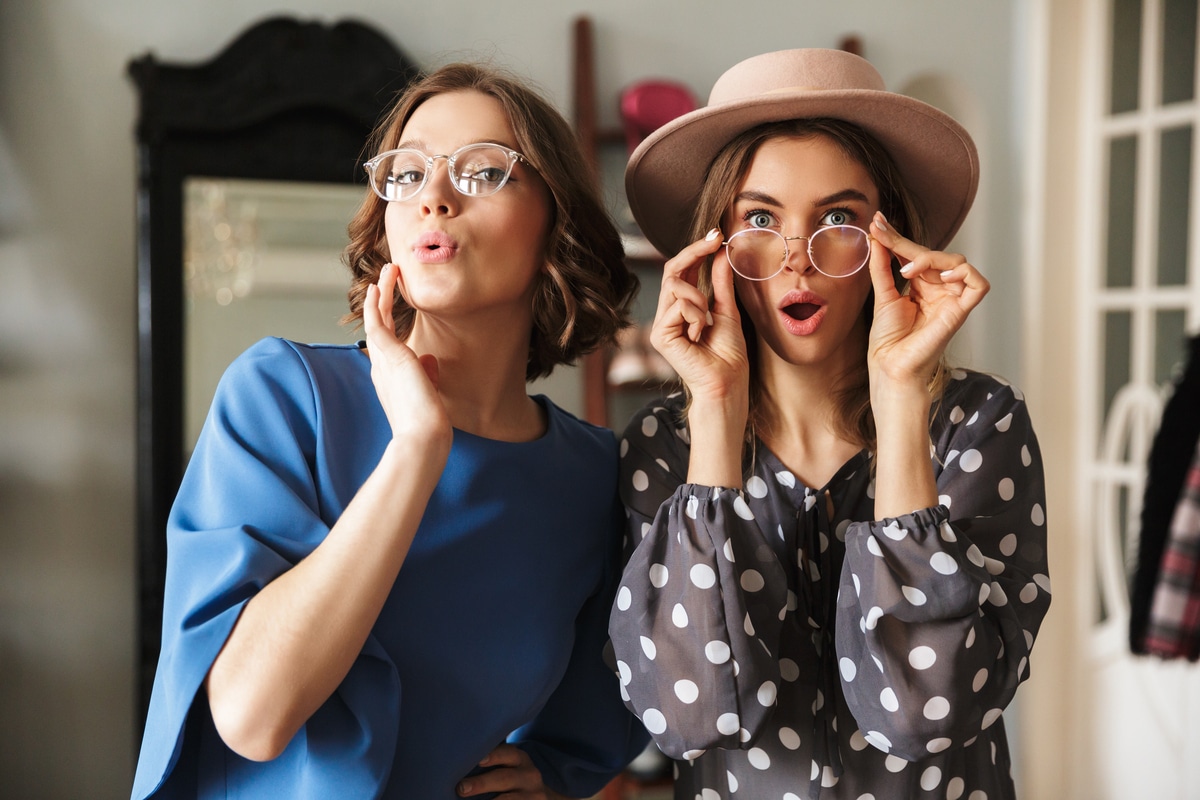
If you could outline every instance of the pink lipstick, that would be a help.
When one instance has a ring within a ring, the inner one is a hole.
[[[826,301],[818,295],[810,291],[793,290],[785,294],[777,305],[783,326],[791,334],[801,336],[810,335],[818,329],[825,316]]]
[[[458,248],[457,242],[451,236],[439,231],[431,231],[423,233],[411,247],[418,262],[432,264],[444,263],[453,258]]]

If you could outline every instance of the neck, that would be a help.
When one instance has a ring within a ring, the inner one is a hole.
[[[754,377],[760,389],[760,399],[755,410],[756,433],[763,443],[809,487],[823,487],[842,465],[859,451],[859,446],[843,437],[837,419],[842,412],[840,393],[856,375],[861,362],[860,351],[849,343],[833,357],[816,364],[795,364],[783,360],[760,340],[758,361]]]
[[[520,441],[538,438],[544,429],[540,406],[528,396],[525,377],[532,326],[530,320],[462,324],[458,321],[451,323],[419,313],[406,343],[418,354],[431,354],[438,359],[438,390],[454,427],[483,437],[511,441]]]

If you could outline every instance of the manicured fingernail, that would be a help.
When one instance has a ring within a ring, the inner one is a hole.
[[[710,326],[713,325],[713,316],[711,311],[706,311],[706,325]]]
[[[902,265],[900,269],[900,273],[904,275],[908,275],[912,271],[913,267],[913,262],[908,262],[910,263]]]
[[[940,275],[943,279],[950,278],[954,274],[953,270],[941,271]]]
[[[705,237],[706,241],[711,241],[719,236],[720,232],[719,228],[713,228],[707,233]]]
[[[877,212],[873,220],[873,224],[880,230],[884,231],[888,230],[885,220],[882,212]]]

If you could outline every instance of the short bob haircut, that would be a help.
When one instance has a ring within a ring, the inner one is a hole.
[[[549,375],[556,365],[573,363],[581,356],[613,341],[618,331],[630,324],[630,309],[639,281],[626,265],[620,236],[601,201],[593,167],[585,161],[574,132],[558,111],[514,77],[494,67],[455,62],[419,78],[403,90],[366,144],[371,155],[396,147],[404,127],[417,107],[433,96],[456,91],[477,91],[496,99],[502,105],[516,138],[516,147],[545,182],[553,199],[545,256],[547,267],[538,277],[533,300],[534,324],[526,370],[526,380]],[[368,285],[377,282],[381,267],[389,260],[384,221],[386,202],[369,190],[348,229],[350,241],[343,258],[353,274],[348,294],[350,309],[343,322],[360,323]],[[398,336],[406,339],[414,324],[415,311],[398,297],[393,315]]]

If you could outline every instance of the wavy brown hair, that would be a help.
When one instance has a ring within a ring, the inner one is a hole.
[[[881,211],[896,231],[919,244],[926,245],[926,236],[915,197],[907,189],[895,163],[885,148],[872,136],[855,124],[833,118],[805,118],[763,124],[744,132],[730,141],[714,158],[699,196],[688,239],[693,241],[720,224],[760,147],[771,139],[824,137],[835,144],[850,158],[864,167],[879,193]],[[843,377],[835,390],[838,397],[834,426],[843,438],[873,452],[876,445],[876,432],[871,406],[865,346],[853,369]],[[759,430],[764,428],[769,401],[756,377],[758,340],[752,321],[738,302],[751,370],[746,443],[752,449]],[[929,391],[936,404],[948,383],[948,371],[943,357],[938,363],[930,382]],[[711,256],[700,269],[700,287],[711,297]],[[873,291],[865,303],[862,313],[869,329],[873,316]],[[898,262],[893,258],[893,276],[902,292],[907,289],[907,280],[900,275]]]
[[[515,77],[495,67],[454,62],[420,78],[403,90],[368,141],[367,150],[371,155],[397,147],[404,127],[418,106],[433,96],[456,91],[477,91],[496,99],[501,104],[516,137],[516,147],[546,184],[553,199],[545,256],[547,268],[538,275],[533,301],[533,328],[526,370],[527,380],[549,375],[557,364],[569,364],[599,347],[613,342],[618,331],[630,324],[630,307],[638,288],[638,280],[625,263],[622,241],[602,202],[593,169],[585,160],[573,131],[558,110]],[[368,188],[360,208],[348,227],[350,241],[343,257],[353,276],[348,294],[350,309],[343,322],[360,324],[367,287],[378,280],[380,269],[388,260],[384,218],[386,203]],[[395,331],[403,339],[411,333],[416,313],[398,294],[394,308]]]

